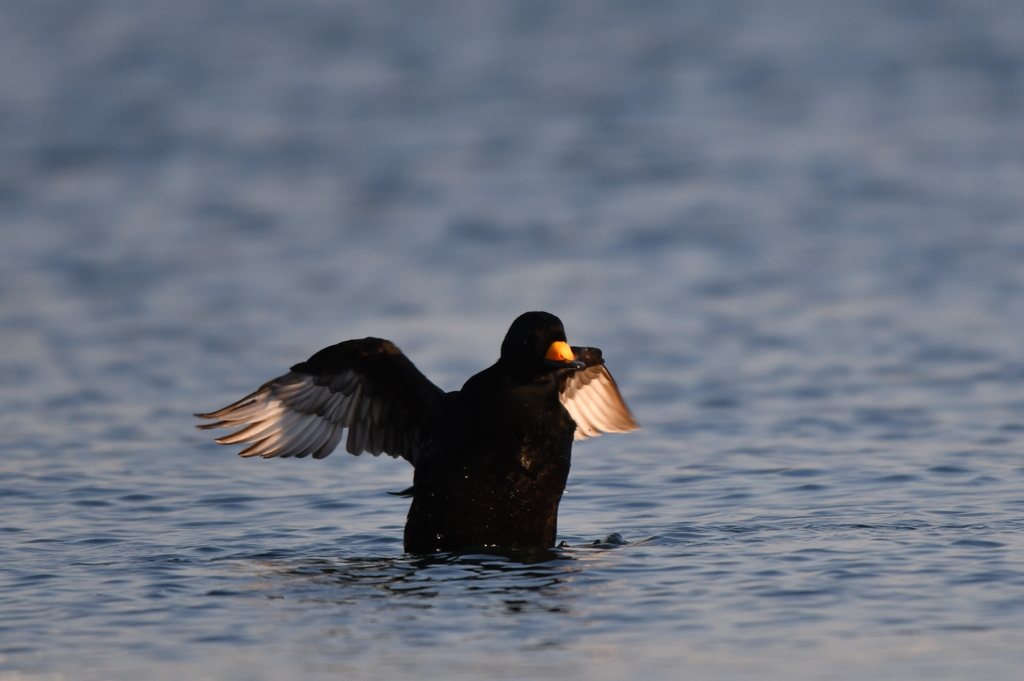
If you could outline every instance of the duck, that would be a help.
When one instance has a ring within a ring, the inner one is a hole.
[[[533,310],[516,317],[505,335],[497,362],[469,378],[459,390],[447,392],[436,386],[390,341],[372,337],[345,341],[321,350],[238,401],[219,410],[194,416],[209,421],[198,429],[238,428],[215,440],[222,445],[247,444],[241,457],[323,459],[344,441],[349,454],[385,454],[408,461],[414,469],[412,486],[398,495],[411,498],[403,540],[406,553],[425,554],[481,548],[531,550],[555,547],[558,509],[569,474],[573,442],[608,433],[625,433],[639,428],[597,348],[569,346],[561,319],[550,313]]]

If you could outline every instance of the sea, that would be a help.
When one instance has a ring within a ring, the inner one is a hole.
[[[0,681],[425,679],[694,680],[1020,679],[1024,665],[1024,5],[1017,0],[544,1],[8,0],[0,4]],[[494,362],[510,321],[526,310],[548,310],[563,319],[570,344],[599,347],[642,430],[576,442],[554,549],[537,553],[404,554],[401,536],[409,501],[389,494],[409,487],[413,470],[404,460],[336,452],[325,460],[240,459],[192,417],[236,400],[329,344],[366,336],[388,338],[445,391]]]

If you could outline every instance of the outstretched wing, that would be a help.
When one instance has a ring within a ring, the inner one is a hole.
[[[346,450],[355,456],[366,450],[376,456],[382,453],[404,458],[415,466],[420,451],[422,435],[427,428],[443,391],[426,378],[398,348],[389,341],[373,338],[346,341],[317,352],[308,360],[292,367],[289,373],[266,383],[242,400],[217,411],[195,416],[218,421],[197,426],[201,429],[224,427],[242,429],[215,440],[222,444],[250,443],[240,456],[324,458],[334,450],[347,430]]]
[[[605,366],[600,349],[573,346],[572,350],[576,360],[583,361],[587,368],[561,376],[559,398],[577,425],[574,439],[580,440],[598,436],[604,432],[629,432],[639,428],[619,392],[615,382]]]

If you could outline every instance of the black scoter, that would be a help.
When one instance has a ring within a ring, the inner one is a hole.
[[[422,374],[396,346],[387,340],[368,338],[345,341],[322,350],[234,404],[198,417],[217,420],[198,428],[242,427],[216,441],[223,444],[250,443],[240,456],[324,458],[335,449],[347,429],[346,450],[355,456],[364,451],[404,458],[415,467],[413,486],[402,494],[413,497],[403,538],[407,553],[453,551],[481,545],[528,550],[555,545],[557,510],[569,474],[572,440],[638,429],[597,348],[569,347],[561,320],[546,312],[526,312],[513,322],[502,344],[499,361],[470,378],[459,391],[445,393]]]

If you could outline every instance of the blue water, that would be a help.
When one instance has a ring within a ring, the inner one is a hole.
[[[1019,2],[338,3],[184,1],[0,3],[0,680],[155,679],[807,679],[1018,679],[1024,660],[1024,13]],[[523,562],[499,555],[418,557],[401,552],[406,501],[386,494],[409,486],[406,462],[337,453],[325,460],[242,460],[195,429],[191,413],[221,407],[330,343],[371,334],[391,339],[445,390],[492,362],[511,319],[530,308],[558,313],[573,344],[600,346],[643,431],[578,443],[558,528],[565,547]]]

